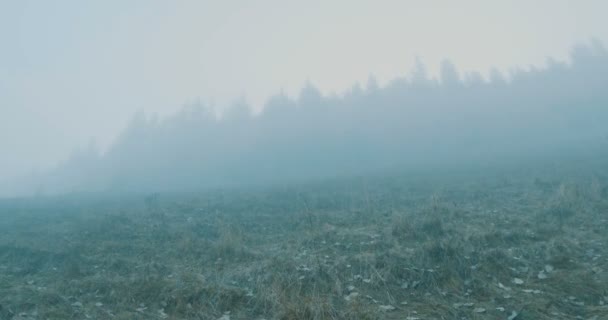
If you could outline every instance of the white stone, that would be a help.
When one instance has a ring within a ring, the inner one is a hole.
[[[380,305],[379,308],[381,311],[386,312],[390,311],[394,311],[396,308],[391,305]]]

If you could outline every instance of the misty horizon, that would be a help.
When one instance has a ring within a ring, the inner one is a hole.
[[[243,99],[218,114],[214,107],[199,102],[184,106],[180,112],[164,117],[139,112],[105,151],[92,143],[76,148],[70,157],[57,167],[11,181],[13,187],[4,186],[4,195],[52,194],[99,191],[104,192],[138,191],[145,192],[194,190],[216,186],[257,184],[348,175],[414,166],[471,163],[485,164],[523,156],[543,156],[560,149],[577,148],[587,144],[601,146],[608,132],[603,125],[608,119],[608,112],[604,106],[608,97],[600,88],[608,81],[608,53],[598,40],[573,47],[568,63],[548,59],[544,68],[516,69],[505,75],[493,68],[486,79],[478,72],[460,73],[455,65],[448,60],[441,62],[439,76],[432,77],[419,59],[411,73],[380,86],[372,76],[364,86],[357,84],[341,95],[324,95],[309,82],[294,99],[283,93],[270,97],[258,113]]]
[[[178,113],[184,104],[200,103],[220,113],[233,104],[246,101],[258,114],[269,97],[280,92],[294,101],[309,81],[325,96],[342,95],[358,82],[365,89],[370,73],[381,88],[414,70],[418,56],[426,65],[429,78],[439,78],[442,61],[447,58],[456,66],[463,77],[469,73],[489,80],[493,67],[507,78],[516,70],[543,69],[553,61],[569,63],[572,46],[593,39],[607,44],[608,34],[604,14],[608,7],[603,1],[540,0],[533,3],[521,0],[491,3],[478,0],[464,0],[459,2],[406,0],[376,2],[339,0],[328,2],[319,0],[289,3],[277,0],[269,0],[254,4],[240,0],[228,2],[186,1],[177,4],[154,0],[128,3],[113,0],[91,3],[66,0],[47,2],[25,0],[0,2],[0,34],[3,40],[0,52],[0,150],[0,180],[47,171],[65,161],[77,146],[84,148],[93,141],[102,152],[108,150],[138,110],[163,118]]]

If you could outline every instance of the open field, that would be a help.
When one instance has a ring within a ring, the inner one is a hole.
[[[604,161],[534,166],[492,170],[424,173],[337,179],[298,185],[287,185],[245,190],[217,190],[196,194],[169,194],[133,196],[73,196],[49,199],[6,200],[0,203],[0,319],[443,319],[608,319],[608,167]]]

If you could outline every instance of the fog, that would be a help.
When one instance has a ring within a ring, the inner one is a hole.
[[[84,2],[67,0],[43,1],[0,1],[0,181],[34,172],[47,171],[65,160],[76,146],[86,147],[91,140],[105,153],[138,110],[164,118],[178,112],[184,103],[200,100],[206,106],[221,110],[242,98],[259,112],[269,97],[281,91],[294,101],[308,80],[324,95],[344,92],[356,82],[364,84],[372,73],[381,87],[409,73],[418,55],[428,68],[429,77],[438,77],[441,61],[448,57],[463,74],[476,69],[486,78],[492,66],[507,75],[513,67],[546,66],[546,56],[567,62],[571,45],[596,37],[605,44],[608,40],[608,28],[604,14],[608,9],[605,1],[539,0],[534,2],[519,0],[496,2],[469,0],[454,2],[438,0],[326,1],[318,0],[291,2],[268,0],[256,2],[238,0],[221,2],[183,0],[178,4],[161,0]]]
[[[217,187],[259,185],[400,170],[501,165],[512,162],[536,160],[550,163],[553,159],[573,157],[606,149],[608,137],[608,93],[604,89],[608,79],[608,52],[598,40],[572,48],[568,63],[549,59],[543,68],[514,69],[506,74],[493,69],[486,78],[478,73],[462,73],[448,60],[441,62],[439,77],[432,77],[419,59],[408,74],[381,86],[372,76],[364,85],[357,84],[342,94],[325,95],[310,82],[294,99],[281,92],[269,99],[260,112],[254,112],[244,99],[218,115],[213,106],[200,102],[187,105],[174,115],[162,116],[141,112],[134,115],[128,125],[106,151],[101,151],[93,142],[75,150],[70,158],[55,169],[21,178],[3,186],[3,195],[39,195],[86,192],[149,192],[192,191]]]
[[[606,319],[608,307],[608,267],[608,44],[608,2],[599,0],[456,0],[255,0],[118,0],[88,1],[0,0],[0,319],[292,319],[315,320],[362,319]]]

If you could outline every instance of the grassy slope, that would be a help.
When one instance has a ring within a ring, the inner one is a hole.
[[[94,199],[70,198],[5,202],[0,208],[0,319],[221,319],[436,319],[506,319],[515,311],[520,319],[608,319],[608,167],[598,164],[557,167],[512,168],[501,172],[406,175],[344,179],[296,186],[292,185],[253,190],[219,190],[193,195],[161,195],[157,198],[133,197]]]

